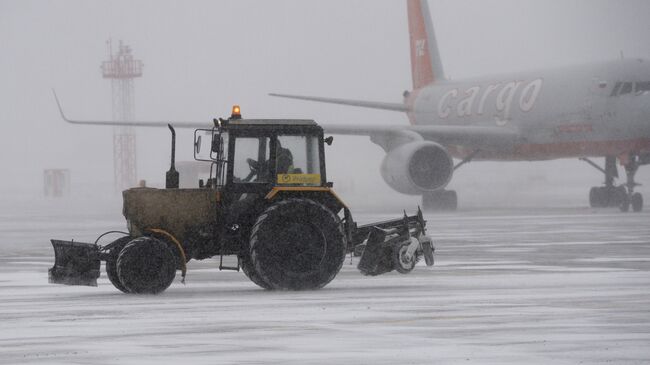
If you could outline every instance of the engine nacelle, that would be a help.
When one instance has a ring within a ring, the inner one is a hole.
[[[447,150],[442,146],[433,142],[423,141],[408,143],[390,151],[383,160],[381,168],[381,174],[387,184],[397,191],[404,194],[417,195],[435,191],[444,188],[452,178],[454,167],[453,161]]]

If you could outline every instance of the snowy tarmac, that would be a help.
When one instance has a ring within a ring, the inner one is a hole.
[[[427,214],[428,228],[436,243],[436,264],[432,269],[420,264],[409,276],[392,273],[373,278],[360,275],[349,258],[339,276],[323,290],[304,292],[270,292],[259,289],[240,272],[219,272],[217,260],[190,263],[186,286],[177,279],[167,291],[157,296],[130,296],[114,289],[103,272],[98,287],[72,287],[47,284],[47,270],[54,260],[49,238],[92,240],[103,231],[125,228],[118,203],[97,211],[73,204],[61,210],[61,203],[45,202],[38,206],[7,208],[0,210],[0,364],[439,364],[635,364],[650,363],[650,213],[622,214],[615,210],[579,208],[507,209],[478,209],[442,214]],[[399,216],[395,214],[357,214],[356,219],[362,222]]]

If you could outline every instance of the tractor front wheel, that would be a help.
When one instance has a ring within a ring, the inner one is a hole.
[[[122,284],[119,278],[117,268],[117,260],[119,255],[121,251],[133,238],[128,236],[117,239],[108,245],[111,246],[109,253],[109,256],[106,260],[106,265],[105,267],[108,279],[112,283],[114,287],[121,291],[125,293],[129,292]]]
[[[121,283],[130,293],[139,294],[157,294],[168,288],[174,279],[176,271],[176,260],[171,250],[168,245],[161,241],[151,237],[140,237],[129,242],[121,251],[117,260],[117,273]]]

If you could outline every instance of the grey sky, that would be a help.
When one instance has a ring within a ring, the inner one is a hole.
[[[142,120],[206,120],[228,114],[231,104],[239,103],[246,117],[305,117],[327,122],[406,124],[406,117],[400,114],[268,98],[268,91],[385,101],[399,101],[403,90],[411,88],[405,1],[284,0],[268,1],[17,1],[0,0],[0,119],[3,129],[0,135],[0,150],[4,171],[0,191],[18,188],[39,190],[43,168],[70,167],[75,182],[112,182],[112,128],[68,126],[59,119],[50,89],[55,87],[70,117],[94,119],[110,119],[110,83],[101,78],[99,65],[106,56],[106,39],[124,40],[144,63],[144,77],[136,81],[136,117]],[[641,0],[524,1],[518,0],[429,0],[445,69],[452,79],[618,58],[620,54],[650,58],[650,2]],[[344,181],[357,174],[358,184],[370,183],[390,192],[379,179],[378,167],[384,153],[365,138],[341,137],[329,151],[330,171]],[[138,171],[141,178],[161,182],[167,165],[169,137],[166,130],[139,130],[138,135]],[[518,176],[548,168],[549,173],[565,174],[554,167],[570,166],[566,161],[534,168],[527,164],[503,164],[469,167],[456,176],[460,185],[474,173],[496,182],[503,177],[484,175],[495,166]],[[191,132],[179,133],[179,159],[191,159]],[[590,172],[584,180],[599,184],[602,177]],[[367,169],[360,173],[346,167]]]

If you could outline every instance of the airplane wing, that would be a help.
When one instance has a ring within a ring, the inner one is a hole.
[[[171,123],[176,128],[191,128],[195,129],[200,128],[210,128],[211,124],[207,122],[185,121],[174,122],[166,121],[119,121],[97,120],[75,120],[67,118],[64,113],[58,98],[53,89],[53,93],[61,116],[66,122],[73,124],[104,126],[114,126],[137,127],[166,127]]]
[[[342,99],[318,97],[293,95],[270,93],[270,96],[302,100],[335,104],[354,106],[369,108],[402,112],[408,112],[409,108],[404,104],[380,102],[373,102],[356,100]]]
[[[369,136],[374,139],[384,137],[389,138],[395,138],[408,141],[425,140],[434,141],[446,145],[450,145],[465,146],[480,149],[485,148],[503,148],[507,146],[512,146],[520,136],[517,130],[506,127],[464,126],[442,126],[438,125],[420,126],[414,126],[410,125],[406,126],[368,125],[369,126],[357,125],[321,124],[326,133],[348,135],[354,135]]]

